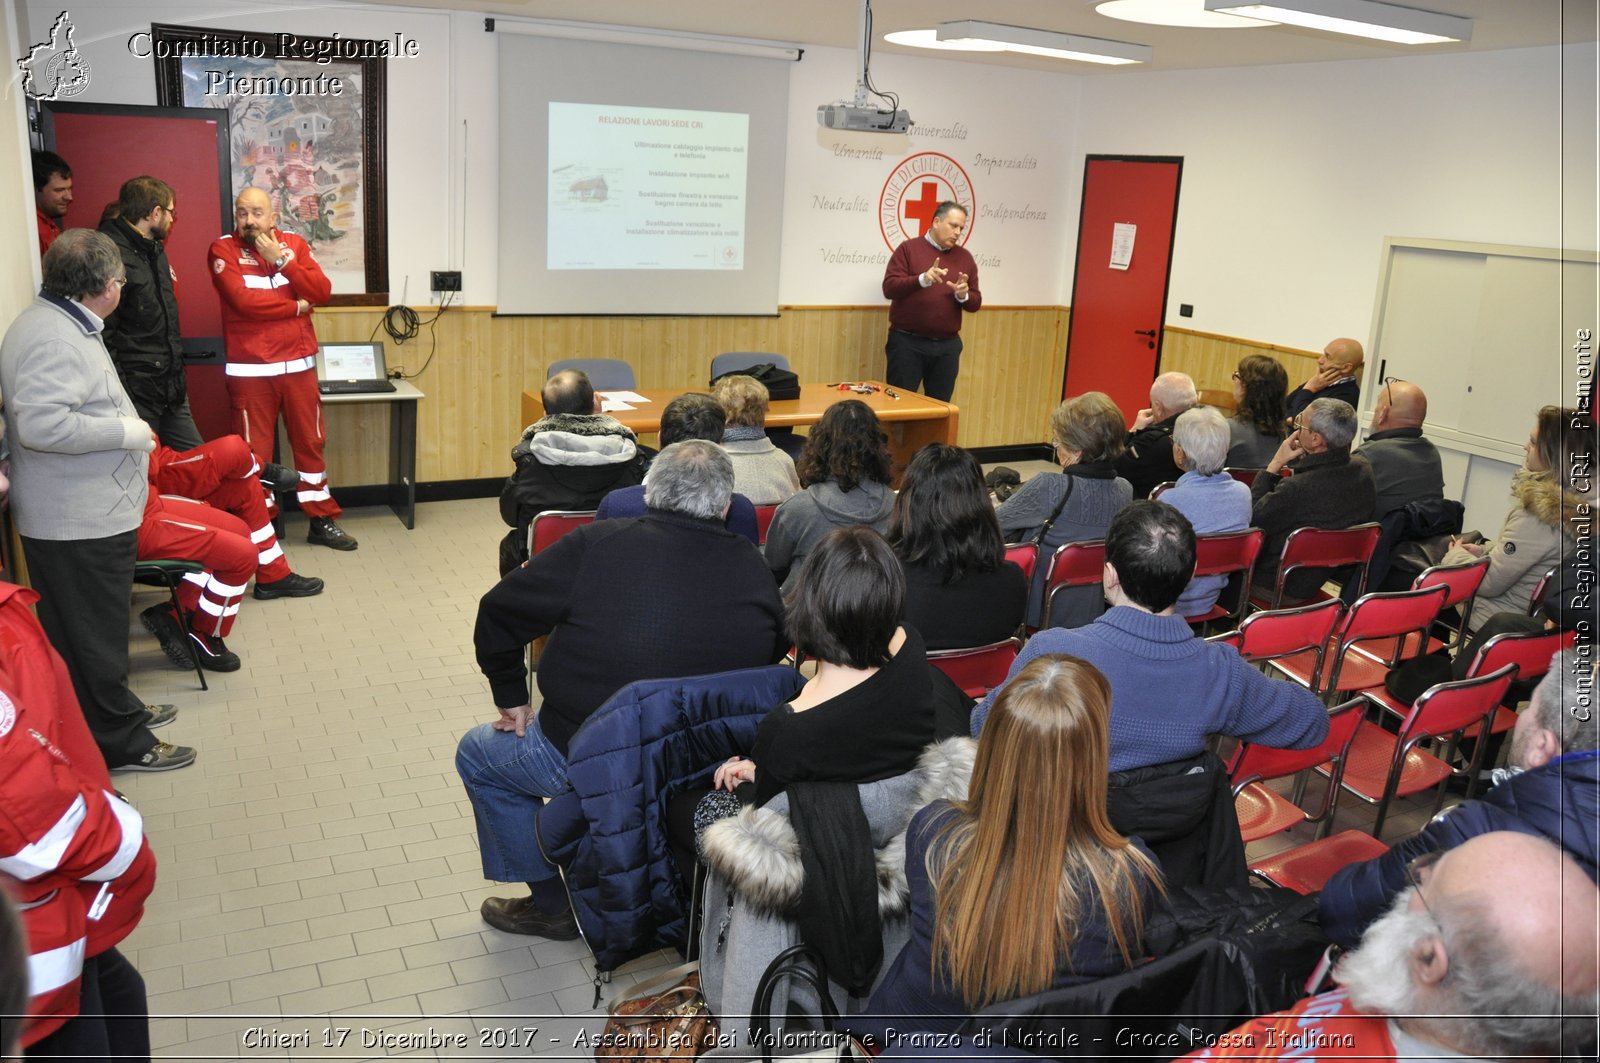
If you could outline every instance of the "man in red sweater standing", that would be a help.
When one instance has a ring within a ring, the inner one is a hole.
[[[268,193],[249,186],[236,198],[236,232],[218,238],[208,251],[213,283],[220,297],[228,359],[226,374],[233,417],[232,430],[247,441],[263,468],[271,461],[277,421],[282,411],[300,480],[297,501],[310,520],[308,542],[341,550],[356,550],[358,543],[335,522],[342,512],[330,493],[323,454],[325,438],[315,362],[318,343],[310,318],[313,307],[328,302],[332,285],[301,236],[279,231]],[[269,510],[276,505],[269,494]]]
[[[937,205],[931,225],[921,238],[906,239],[891,253],[882,285],[884,296],[890,300],[890,330],[886,345],[887,366],[886,380],[891,386],[914,391],[921,385],[929,397],[949,402],[957,379],[962,343],[959,334],[963,312],[976,313],[982,302],[974,256],[957,244],[969,221],[967,209],[949,200]]]

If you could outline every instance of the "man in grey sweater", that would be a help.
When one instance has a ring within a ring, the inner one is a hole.
[[[52,644],[65,660],[86,720],[110,769],[157,771],[183,767],[196,759],[195,750],[158,741],[150,728],[170,721],[176,712],[169,706],[148,708],[128,689],[128,613],[137,537],[148,490],[148,457],[156,442],[120,382],[102,339],[104,319],[118,307],[124,276],[121,254],[108,238],[91,230],[73,229],[54,241],[43,262],[43,290],[7,331],[0,345],[0,391],[11,457],[12,501],[32,584],[40,594],[38,616]]]

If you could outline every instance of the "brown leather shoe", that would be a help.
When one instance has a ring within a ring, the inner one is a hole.
[[[555,915],[543,911],[529,895],[521,898],[487,898],[482,905],[479,913],[487,924],[506,933],[541,936],[549,939],[563,941],[578,938],[579,932],[575,919],[569,908]]]

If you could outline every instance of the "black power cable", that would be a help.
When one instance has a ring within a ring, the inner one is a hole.
[[[369,338],[375,338],[380,327],[397,347],[417,337],[423,323],[413,308],[403,305],[395,305],[389,307]],[[408,380],[419,378],[430,366],[437,349],[435,326],[438,319],[451,305],[457,292],[448,292],[436,312],[426,322],[430,338],[430,352],[422,367],[414,373],[406,373],[403,365],[392,368],[390,375]]]

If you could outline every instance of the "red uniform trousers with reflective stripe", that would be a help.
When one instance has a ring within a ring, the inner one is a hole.
[[[157,475],[159,493],[194,499],[231,514],[243,521],[258,552],[256,575],[258,582],[274,582],[290,575],[291,571],[275,535],[266,506],[266,497],[257,478],[261,466],[243,439],[236,435],[225,435],[181,454],[163,447]]]
[[[192,614],[191,628],[200,634],[225,638],[231,630],[248,581],[257,568],[257,552],[244,521],[205,504],[185,498],[152,495],[137,537],[137,557],[141,560],[174,559],[201,561],[207,568],[203,573],[186,575],[179,589],[179,603]]]
[[[301,478],[297,499],[302,510],[312,517],[337,518],[343,513],[329,491],[323,452],[325,441],[322,407],[314,368],[273,376],[227,376],[234,433],[244,438],[261,464],[271,462],[278,418],[281,410],[297,469]],[[275,510],[275,502],[268,496],[268,511]]]

